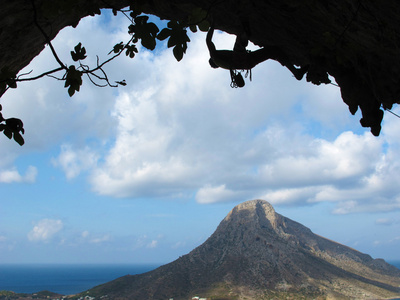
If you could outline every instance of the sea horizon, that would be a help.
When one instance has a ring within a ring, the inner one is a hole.
[[[127,263],[64,263],[2,263],[0,266],[0,291],[4,290],[13,292],[30,294],[39,292],[44,290],[64,295],[71,295],[83,292],[96,286],[113,280],[126,275],[133,275],[145,273],[155,269],[163,264]]]

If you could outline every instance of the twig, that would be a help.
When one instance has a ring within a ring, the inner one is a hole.
[[[18,79],[20,78],[15,79],[16,82],[31,81],[36,80],[45,76],[50,76],[50,74],[60,71],[64,70],[66,68],[60,67],[55,69],[54,69],[50,71],[45,72],[37,76],[28,78],[24,78]],[[52,75],[51,77],[53,77]]]

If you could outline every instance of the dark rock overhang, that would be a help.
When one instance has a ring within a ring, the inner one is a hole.
[[[335,0],[331,1],[319,0],[214,0],[140,0],[144,11],[158,16],[164,19],[183,19],[196,7],[200,7],[208,11],[208,18],[214,20],[216,28],[232,34],[241,34],[246,26],[251,41],[258,46],[276,46],[297,66],[308,67],[307,80],[315,84],[327,82],[327,74],[335,78],[341,89],[342,97],[353,115],[359,107],[362,112],[361,126],[370,127],[373,134],[378,136],[384,109],[391,109],[393,104],[400,101],[400,57],[399,53],[400,37],[400,3],[395,0],[389,0],[382,2],[371,0]],[[0,70],[7,67],[11,72],[17,73],[45,48],[46,41],[34,23],[32,0],[17,0],[3,2],[0,14]],[[37,20],[48,34],[49,38],[53,39],[61,29],[67,26],[76,26],[83,17],[96,14],[100,8],[112,7],[120,8],[132,5],[136,1],[116,0],[60,0],[56,2],[52,0],[34,0],[37,11]]]

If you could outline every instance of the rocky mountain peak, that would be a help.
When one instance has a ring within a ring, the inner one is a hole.
[[[238,205],[231,210],[222,222],[241,222],[245,220],[251,220],[251,222],[256,222],[261,220],[259,219],[266,219],[270,223],[273,228],[276,228],[277,224],[277,216],[275,211],[271,204],[264,200],[256,200],[252,200],[244,202]]]
[[[280,214],[276,213],[274,209],[270,203],[264,200],[257,199],[244,202],[238,205],[231,210],[221,223],[214,234],[217,235],[221,232],[237,231],[246,230],[248,236],[257,236],[256,240],[267,233],[272,234],[276,234],[282,238],[288,238],[288,236],[285,232],[286,225],[285,220]]]
[[[126,276],[94,289],[90,292],[100,296],[108,295],[111,299],[187,299],[191,296],[199,294],[212,299],[269,299],[282,297],[324,299],[328,298],[367,299],[388,298],[400,295],[400,270],[388,264],[381,259],[374,259],[367,255],[348,247],[314,234],[310,229],[275,212],[274,208],[265,200],[251,200],[238,205],[223,219],[214,233],[201,245],[177,260],[148,273],[134,276]]]

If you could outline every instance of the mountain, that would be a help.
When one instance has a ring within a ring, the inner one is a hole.
[[[93,288],[87,294],[105,299],[189,299],[193,296],[207,297],[213,299],[277,299],[281,297],[287,299],[373,299],[400,296],[400,270],[380,259],[373,259],[368,255],[317,235],[304,226],[275,212],[273,208],[268,202],[261,200],[252,200],[238,205],[225,217],[216,230],[202,245],[173,262],[145,274],[124,276],[113,281]]]

